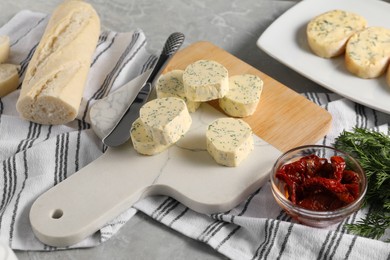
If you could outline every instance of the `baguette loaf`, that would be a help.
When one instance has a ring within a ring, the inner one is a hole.
[[[17,104],[17,110],[22,117],[33,122],[44,124],[63,124],[74,120],[78,112],[93,53],[96,47],[100,31],[100,21],[98,15],[91,5],[79,0],[68,0],[61,4],[54,10],[40,42],[28,66],[25,77],[23,81],[20,95]]]

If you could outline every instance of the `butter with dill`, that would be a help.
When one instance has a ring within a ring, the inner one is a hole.
[[[337,56],[344,53],[346,44],[348,40],[354,33],[363,29],[367,26],[367,22],[365,18],[357,14],[341,10],[333,10],[317,16],[310,21],[306,27],[306,31],[308,43],[312,51],[317,55],[324,58],[329,58]]]
[[[227,114],[234,117],[245,117],[251,115],[255,112],[260,100],[260,98],[263,86],[263,82],[258,76],[249,74],[244,74],[242,75],[236,75],[229,78],[229,91],[223,98],[219,99],[219,105],[223,110]]]
[[[183,80],[185,92],[188,99],[194,101],[199,101],[201,102],[221,98],[226,95],[229,90],[228,74],[228,70],[224,66],[219,63],[215,61],[209,60],[199,60],[187,66],[184,72],[183,76]]]

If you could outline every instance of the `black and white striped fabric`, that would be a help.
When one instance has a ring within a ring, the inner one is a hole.
[[[146,39],[141,29],[130,33],[102,32],[92,64],[87,86],[78,120],[64,126],[44,126],[28,122],[20,119],[15,109],[15,105],[19,91],[14,92],[0,100],[0,156],[1,168],[0,184],[3,188],[0,193],[0,240],[7,242],[11,248],[23,250],[52,250],[56,249],[44,245],[35,238],[29,224],[28,213],[32,203],[39,195],[66,178],[102,154],[105,149],[90,128],[88,122],[88,109],[94,101],[105,96],[153,65],[156,58],[145,51]],[[325,229],[310,228],[294,222],[276,203],[271,194],[268,182],[234,209],[224,213],[208,215],[196,213],[173,199],[165,196],[156,196],[143,199],[105,226],[99,232],[72,247],[89,247],[98,245],[113,236],[121,226],[139,210],[169,227],[189,237],[203,242],[232,259],[390,259],[390,245],[382,241],[363,238],[348,233],[344,224],[352,223],[369,213],[367,209],[363,209],[339,224]],[[389,128],[390,116],[354,103],[335,94],[304,93],[307,98],[327,109],[333,115],[333,123],[330,133],[318,143],[331,145],[343,129],[350,130],[354,127],[364,127],[386,132]],[[28,11],[22,11],[0,29],[0,34],[8,34],[11,38],[12,48],[11,63],[21,64],[21,78],[48,20],[45,15]],[[390,239],[389,231],[384,239]]]
[[[53,250],[37,241],[33,234],[28,219],[29,209],[36,198],[45,191],[52,187],[100,156],[106,148],[90,128],[88,113],[89,109],[96,99],[100,99],[150,68],[156,61],[156,56],[149,54],[146,50],[146,39],[144,34],[140,29],[128,33],[102,32],[93,59],[81,105],[80,111],[76,120],[66,125],[56,126],[46,126],[33,123],[20,119],[15,106],[19,94],[18,90],[0,99],[0,160],[1,164],[0,191],[0,239],[8,242],[11,248],[15,249],[36,250]],[[21,11],[0,29],[0,35],[9,35],[11,45],[11,56],[7,62],[21,65],[20,76],[23,79],[26,68],[43,33],[48,21],[48,15],[27,11]],[[135,214],[136,209],[131,209],[102,228],[100,234],[88,238],[75,247],[88,247],[97,245],[111,236],[131,217]]]

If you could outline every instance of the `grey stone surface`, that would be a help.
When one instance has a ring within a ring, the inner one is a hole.
[[[137,213],[127,224],[123,226],[117,234],[105,243],[93,248],[46,252],[31,252],[17,251],[15,252],[19,260],[25,260],[74,259],[159,259],[163,260],[184,259],[190,260],[203,259],[217,260],[218,259],[228,259],[213,250],[212,248],[207,245],[189,238],[176,232],[153,220],[142,213]]]
[[[276,79],[297,92],[312,91],[324,91],[320,86],[298,74],[267,55],[256,46],[256,41],[262,33],[274,20],[299,1],[277,0],[169,0],[90,0],[100,15],[103,29],[119,31],[128,31],[138,28],[142,28],[148,39],[148,49],[155,53],[159,52],[167,36],[171,33],[177,31],[183,32],[186,36],[185,46],[200,40],[209,41],[231,53],[247,63]],[[19,259],[157,259],[226,259],[206,245],[186,237],[158,223],[141,213],[137,213],[115,236],[105,243],[95,248],[70,250],[51,252],[16,252]],[[0,0],[0,26],[7,22],[14,14],[23,9],[49,13],[62,1],[59,0]]]
[[[197,41],[208,41],[226,50],[249,64],[280,81],[298,92],[302,92],[310,88],[321,89],[321,88],[273,59],[259,49],[256,45],[256,41],[264,30],[280,15],[299,1],[267,0],[199,0],[195,1],[187,0],[90,0],[100,16],[103,30],[112,30],[122,32],[140,28],[144,31],[148,39],[148,50],[158,54],[167,37],[173,32],[178,31],[186,34],[185,47]],[[207,245],[184,236],[175,231],[171,230],[141,213],[137,213],[113,238],[95,248],[70,250],[50,252],[16,252],[19,259],[163,259],[226,259]],[[14,14],[23,9],[41,12],[50,13],[62,0],[0,0],[0,7],[1,12],[0,25],[6,23]]]
[[[100,16],[103,29],[119,31],[130,31],[136,28],[141,28],[145,33],[148,39],[148,47],[150,51],[158,53],[170,33],[177,31],[183,32],[186,36],[184,46],[202,40],[209,41],[218,46],[298,92],[302,92],[308,89],[315,91],[323,89],[318,85],[312,82],[270,57],[256,46],[256,42],[264,30],[279,16],[299,1],[295,0],[288,1],[284,0],[201,0],[194,1],[186,0],[120,0],[90,0]],[[24,0],[1,0],[0,5],[1,13],[0,20],[1,25],[10,19],[14,14],[23,9],[50,13],[62,0],[36,0],[32,1]]]

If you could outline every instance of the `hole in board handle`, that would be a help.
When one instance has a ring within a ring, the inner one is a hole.
[[[63,215],[63,211],[61,209],[57,209],[52,213],[51,217],[54,219],[58,219],[62,217]]]

